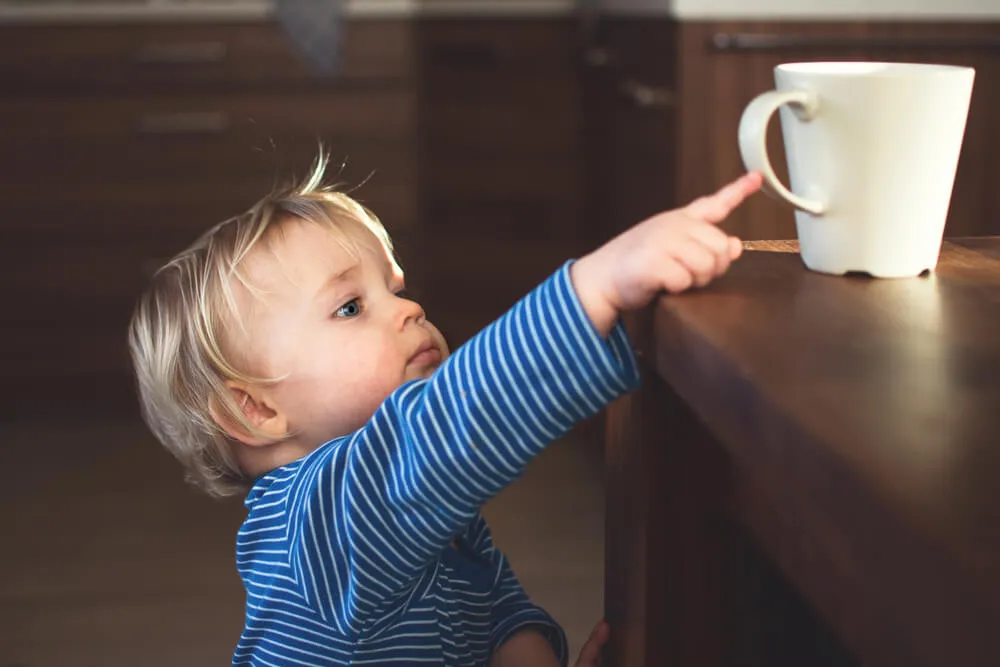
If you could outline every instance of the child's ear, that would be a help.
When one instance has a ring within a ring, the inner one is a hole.
[[[232,381],[227,381],[226,385],[232,398],[241,411],[246,421],[256,429],[257,433],[251,433],[238,420],[234,419],[213,400],[210,406],[210,412],[213,419],[231,438],[250,446],[261,446],[275,443],[287,434],[287,418],[271,404],[264,393],[257,389]]]

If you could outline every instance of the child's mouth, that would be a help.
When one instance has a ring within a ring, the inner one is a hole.
[[[433,346],[421,348],[410,360],[408,365],[420,367],[428,367],[440,363],[442,356],[437,347]]]

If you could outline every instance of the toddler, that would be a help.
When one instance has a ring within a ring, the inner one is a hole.
[[[619,314],[646,305],[660,292],[676,293],[719,277],[741,253],[741,243],[714,226],[760,186],[759,176],[750,173],[712,195],[640,223],[587,256],[567,263],[496,321],[453,353],[418,304],[406,297],[404,279],[385,229],[372,213],[347,196],[322,186],[323,161],[304,184],[269,194],[245,213],[215,226],[159,270],[136,307],[128,337],[145,421],[156,437],[181,461],[191,481],[212,495],[246,494],[247,517],[238,533],[235,560],[246,591],[245,625],[233,655],[233,665],[374,665],[407,664],[551,667],[567,664],[565,636],[553,619],[527,597],[479,511],[483,505],[522,473],[530,460],[579,421],[637,385],[639,375]],[[595,665],[609,629],[601,622],[583,648],[577,665]]]

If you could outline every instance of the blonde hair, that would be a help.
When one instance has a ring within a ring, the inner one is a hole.
[[[232,450],[233,441],[216,419],[237,425],[250,435],[259,435],[225,383],[231,380],[249,384],[272,382],[276,379],[253,377],[234,360],[224,333],[227,324],[240,321],[233,289],[234,279],[253,291],[241,271],[241,264],[248,254],[287,220],[298,219],[322,225],[337,234],[339,242],[350,244],[345,227],[363,225],[383,244],[392,257],[392,246],[387,232],[376,216],[350,196],[322,183],[327,161],[322,150],[309,176],[302,183],[279,189],[266,196],[244,213],[216,225],[159,269],[137,304],[129,328],[129,346],[144,421],[155,436],[185,467],[187,480],[213,496],[229,496],[247,491],[252,481],[239,469]]]

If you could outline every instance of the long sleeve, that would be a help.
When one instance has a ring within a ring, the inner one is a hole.
[[[522,587],[505,554],[496,548],[488,524],[480,514],[469,524],[464,537],[464,544],[472,551],[472,557],[481,563],[488,563],[494,575],[491,610],[490,639],[490,654],[519,630],[529,627],[541,633],[550,644],[561,665],[566,665],[569,656],[565,632],[546,611],[532,602]]]
[[[430,379],[409,382],[391,395],[363,430],[315,451],[303,465],[291,499],[291,563],[305,600],[345,636],[376,632],[413,594],[422,575],[449,541],[473,519],[481,506],[522,473],[528,462],[567,430],[637,384],[639,375],[623,329],[619,325],[605,341],[598,335],[584,313],[571,284],[568,264],[451,356]]]

